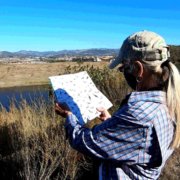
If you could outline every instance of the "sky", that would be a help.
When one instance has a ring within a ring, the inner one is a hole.
[[[145,30],[153,31],[163,36],[168,44],[175,45],[180,45],[180,0],[175,0],[166,2],[165,0],[152,0],[148,1],[142,0],[49,0],[0,0],[0,51],[9,51],[13,52],[21,50],[50,51],[84,49],[95,48],[119,48],[126,37],[135,32]]]

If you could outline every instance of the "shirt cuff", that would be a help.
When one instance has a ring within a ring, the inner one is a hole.
[[[66,117],[65,126],[66,128],[69,124],[70,125],[74,127],[78,124],[78,121],[75,115],[74,114],[70,114]]]

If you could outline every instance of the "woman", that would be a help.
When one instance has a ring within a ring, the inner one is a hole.
[[[126,38],[120,50],[117,58],[110,63],[110,69],[119,66],[119,70],[123,73],[126,80],[129,85],[134,91],[127,96],[124,105],[116,112],[111,116],[105,109],[98,109],[101,113],[100,117],[104,122],[91,129],[86,128],[78,123],[77,119],[68,109],[58,105],[55,108],[58,113],[66,117],[65,127],[66,127],[70,143],[72,147],[85,154],[96,158],[101,159],[102,163],[99,169],[99,179],[156,179],[158,178],[166,161],[172,153],[174,148],[178,147],[180,143],[179,129],[180,127],[180,79],[178,70],[173,63],[169,61],[169,49],[163,38],[154,32],[146,31],[140,31]]]

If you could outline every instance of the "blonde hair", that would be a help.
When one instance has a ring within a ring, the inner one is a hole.
[[[178,148],[180,144],[180,74],[177,68],[173,63],[168,60],[166,60],[163,62],[158,60],[156,61],[146,61],[142,60],[143,64],[150,70],[151,70],[158,80],[160,85],[163,85],[166,92],[167,101],[167,105],[171,116],[174,121],[173,123],[175,124],[175,131],[173,141],[171,145],[172,148]]]
[[[169,75],[167,89],[167,105],[169,109],[171,116],[172,114],[175,118],[175,132],[173,141],[172,146],[174,148],[175,148],[179,147],[180,143],[180,76],[179,72],[177,68],[173,63],[169,62],[168,65],[169,71]]]

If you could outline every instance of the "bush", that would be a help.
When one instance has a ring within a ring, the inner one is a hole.
[[[17,109],[13,104],[9,112],[3,109],[0,115],[0,175],[1,179],[19,179],[34,180],[43,179],[41,180],[50,179],[76,179],[80,174],[78,176],[78,170],[81,166],[86,167],[88,165],[83,156],[79,153],[71,148],[65,137],[64,127],[62,119],[58,119],[54,113],[54,111],[51,111],[52,105],[48,108],[42,100],[39,105],[35,104],[30,107],[24,100],[20,109]]]

